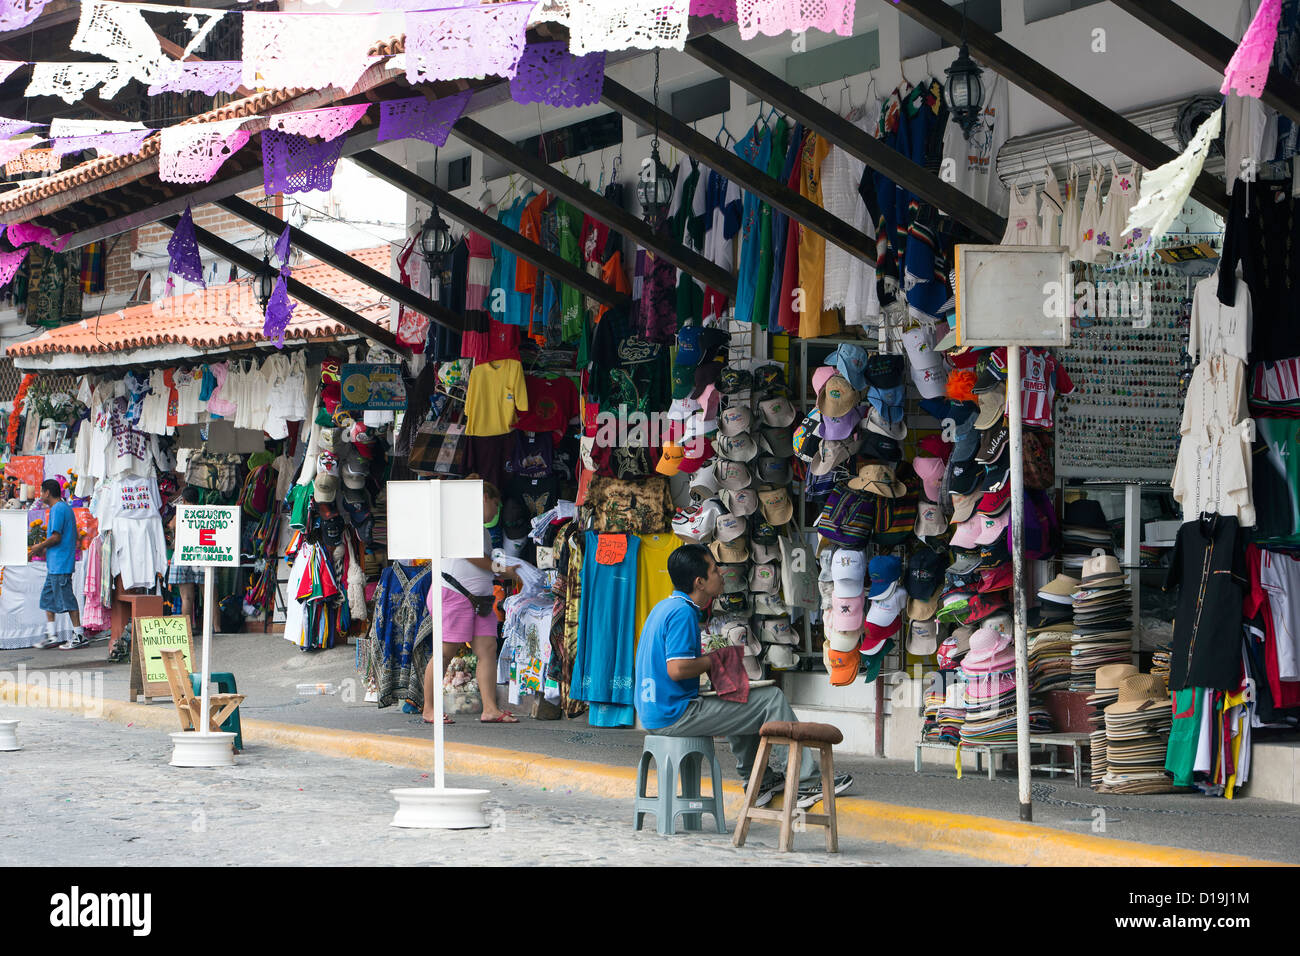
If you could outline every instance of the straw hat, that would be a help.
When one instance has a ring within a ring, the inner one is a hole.
[[[1117,702],[1106,707],[1104,712],[1109,715],[1121,715],[1153,710],[1170,705],[1167,689],[1163,679],[1153,674],[1133,674],[1122,679],[1119,684],[1119,693]]]

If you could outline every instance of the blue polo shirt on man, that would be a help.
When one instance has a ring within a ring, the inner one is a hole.
[[[52,535],[57,532],[61,534],[60,543],[45,550],[47,574],[72,574],[75,569],[75,558],[78,540],[75,515],[71,506],[61,499],[49,509],[47,535]]]
[[[700,656],[700,611],[682,591],[674,591],[671,596],[658,603],[647,616],[637,647],[635,707],[642,724],[649,730],[665,728],[676,722],[699,692],[699,677],[678,681],[668,677],[667,662],[674,660],[692,660]]]

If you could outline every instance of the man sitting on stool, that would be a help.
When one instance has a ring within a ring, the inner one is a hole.
[[[646,620],[637,649],[635,708],[648,733],[665,736],[726,736],[737,761],[737,772],[747,784],[760,741],[760,729],[767,721],[798,721],[782,691],[774,686],[751,689],[746,704],[699,695],[699,677],[711,669],[713,657],[701,653],[701,625],[714,599],[723,592],[723,580],[713,556],[703,545],[686,544],[671,553],[666,566],[675,590],[671,596],[655,605]],[[821,797],[820,777],[813,751],[804,750],[800,765],[799,806],[809,807]],[[755,806],[765,806],[785,785],[784,774],[768,767]],[[837,774],[834,781],[836,794],[846,791],[853,781],[848,774]],[[774,748],[772,762],[783,767],[788,759],[783,748]]]

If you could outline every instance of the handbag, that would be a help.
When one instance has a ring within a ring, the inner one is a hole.
[[[227,496],[236,490],[238,481],[239,455],[200,452],[191,455],[186,473],[187,484],[203,489],[219,492]]]
[[[483,616],[492,612],[495,602],[495,597],[491,595],[480,596],[471,594],[460,582],[448,573],[443,572],[441,577],[457,591],[469,600],[477,616]]]

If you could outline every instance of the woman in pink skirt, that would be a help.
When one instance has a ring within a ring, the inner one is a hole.
[[[467,593],[477,598],[492,599],[494,579],[490,555],[492,544],[486,525],[483,531],[483,558],[444,559],[441,563],[442,603],[442,639],[444,646],[444,665],[448,664],[458,645],[468,643],[477,657],[476,673],[483,705],[480,721],[487,723],[519,723],[514,714],[498,707],[496,675],[498,621],[494,610],[489,603],[485,613],[477,613]],[[435,673],[432,658],[425,672],[424,721],[434,721],[434,694],[441,692],[442,682]],[[501,493],[490,483],[484,482],[484,525],[500,514]],[[429,608],[432,614],[432,588],[439,584],[436,579],[430,589]],[[444,723],[454,723],[449,716],[444,715]]]

